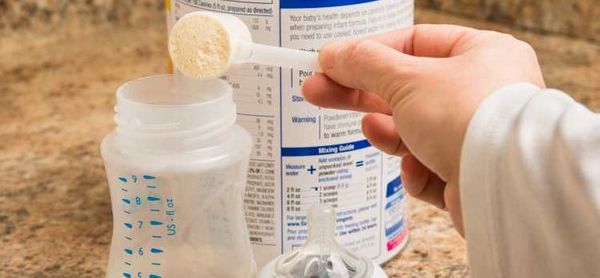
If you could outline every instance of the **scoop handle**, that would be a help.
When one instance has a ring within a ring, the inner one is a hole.
[[[322,72],[318,62],[318,53],[309,51],[278,47],[268,45],[253,43],[248,43],[245,47],[251,48],[251,52],[246,62],[256,63],[258,64],[280,66],[278,67],[306,70],[311,70],[314,72]]]

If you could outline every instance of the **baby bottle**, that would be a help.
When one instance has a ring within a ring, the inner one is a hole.
[[[113,234],[106,277],[135,277],[139,278],[184,277],[255,277],[255,267],[243,212],[243,196],[248,159],[252,147],[250,135],[235,123],[236,108],[232,98],[232,88],[222,80],[194,81],[171,75],[160,75],[138,79],[122,85],[117,92],[117,104],[115,108],[116,129],[104,138],[101,149],[111,193],[113,216]]]

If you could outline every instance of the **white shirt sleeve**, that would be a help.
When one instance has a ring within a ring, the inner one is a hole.
[[[473,277],[600,277],[600,115],[593,113],[560,91],[539,88],[530,84],[522,83],[508,86],[495,92],[481,104],[470,123],[463,146],[460,174],[460,192],[469,260]]]

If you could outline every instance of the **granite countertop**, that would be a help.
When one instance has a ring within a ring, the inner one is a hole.
[[[112,118],[115,88],[126,80],[146,75],[164,72],[166,68],[165,29],[164,22],[158,19],[129,25],[103,25],[83,30],[68,28],[42,33],[24,32],[0,36],[0,205],[0,277],[101,277],[104,273],[112,231],[110,198],[98,149],[100,141],[113,127]],[[418,8],[416,21],[432,23],[455,23],[510,32],[534,45],[538,51],[548,85],[563,89],[596,111],[600,110],[600,46],[591,42],[553,35],[542,35],[520,31],[507,26],[466,19]],[[385,270],[392,277],[468,277],[464,242],[454,230],[445,213],[412,199],[409,205],[411,237],[409,244],[403,252],[386,264]],[[157,12],[157,18],[162,19],[161,13]]]

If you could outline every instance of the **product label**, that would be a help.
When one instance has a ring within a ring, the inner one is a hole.
[[[249,169],[245,202],[246,216],[251,240],[255,249],[255,256],[259,266],[280,254],[301,246],[307,236],[306,210],[315,202],[329,203],[337,209],[337,239],[348,248],[378,262],[383,262],[399,251],[407,236],[404,214],[404,194],[399,178],[400,165],[397,158],[388,156],[371,146],[363,137],[360,126],[362,113],[318,108],[306,103],[300,92],[301,83],[313,72],[260,65],[244,65],[233,70],[225,77],[235,89],[235,99],[238,109],[238,123],[253,135],[254,146]],[[256,42],[285,47],[317,51],[325,42],[375,34],[412,25],[413,21],[413,1],[403,0],[235,0],[172,0],[170,15],[173,21],[192,11],[204,10],[235,14],[247,24]]]

